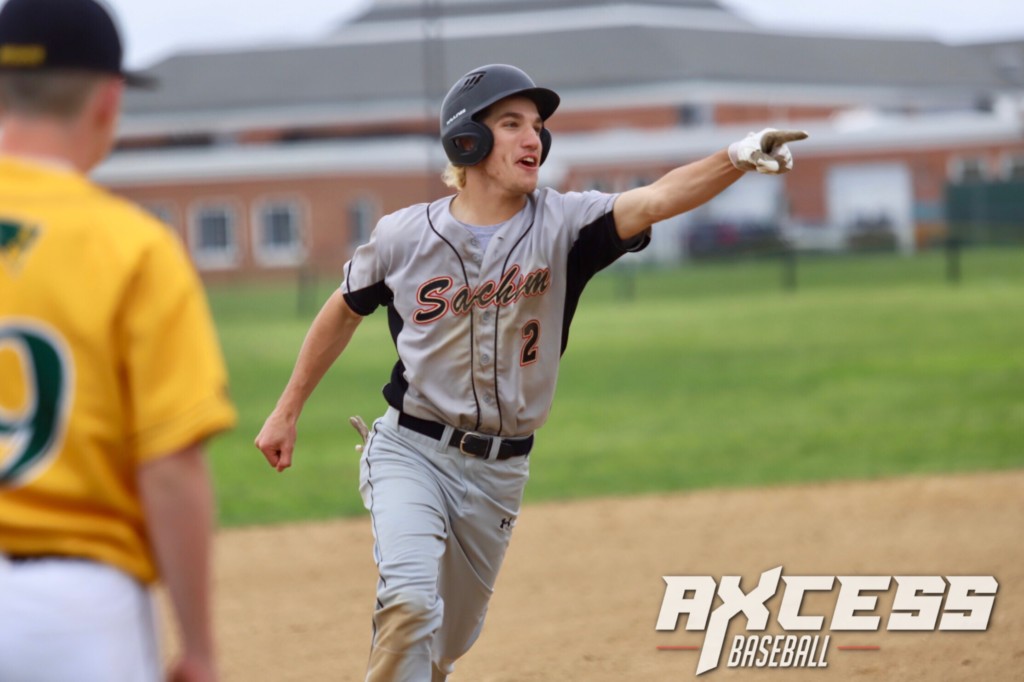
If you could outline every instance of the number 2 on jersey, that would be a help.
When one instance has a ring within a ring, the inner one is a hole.
[[[525,366],[536,362],[538,354],[537,346],[540,338],[540,322],[534,319],[527,322],[523,327],[522,336],[524,340],[521,355],[521,366]]]
[[[51,331],[27,325],[0,326],[0,352],[13,351],[23,367],[25,390],[20,409],[0,403],[0,488],[25,482],[30,475],[39,473],[55,452],[55,445],[62,439],[67,420],[71,378],[67,353],[61,340]]]

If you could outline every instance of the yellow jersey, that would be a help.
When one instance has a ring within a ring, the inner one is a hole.
[[[136,474],[140,464],[185,448],[233,425],[237,416],[227,394],[226,369],[203,291],[176,235],[141,209],[106,192],[77,173],[18,159],[0,157],[0,552],[12,555],[67,555],[109,563],[148,583],[157,578],[138,492]]]

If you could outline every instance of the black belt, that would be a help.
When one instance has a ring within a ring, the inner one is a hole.
[[[491,450],[492,444],[497,437],[474,433],[455,429],[449,441],[450,446],[459,448],[462,453],[466,455],[481,458],[487,458]],[[446,427],[440,423],[422,419],[405,413],[399,412],[398,425],[424,435],[440,440]],[[501,439],[496,459],[503,460],[518,456],[525,456],[530,453],[534,440],[534,435],[518,439]]]

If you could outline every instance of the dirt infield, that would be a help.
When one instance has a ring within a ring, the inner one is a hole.
[[[724,666],[700,678],[714,680],[1024,680],[1024,470],[997,473],[684,494],[527,506],[522,513],[481,640],[458,665],[451,679],[480,682],[693,680],[698,653],[657,648],[702,644],[703,632],[657,633],[654,628],[664,590],[663,575],[742,575],[748,591],[764,570],[784,565],[784,575],[994,575],[1000,584],[990,627],[986,633],[896,633],[882,632],[833,632],[825,670],[730,670]],[[273,681],[360,680],[367,655],[375,577],[368,520],[364,519],[224,531],[218,536],[216,613],[223,679],[242,682]],[[836,593],[808,595],[802,614],[830,616]],[[893,591],[880,595],[878,613],[887,614]],[[878,646],[879,650],[839,651],[841,645]]]

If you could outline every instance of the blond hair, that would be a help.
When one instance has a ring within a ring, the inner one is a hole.
[[[81,113],[96,87],[102,80],[104,76],[75,71],[55,71],[44,73],[20,73],[14,72],[0,73],[0,114],[13,114],[31,117],[52,117],[64,120],[73,119]]]
[[[464,189],[466,184],[466,167],[462,166],[457,166],[449,162],[442,175],[442,180],[446,186],[455,190],[460,191]]]

